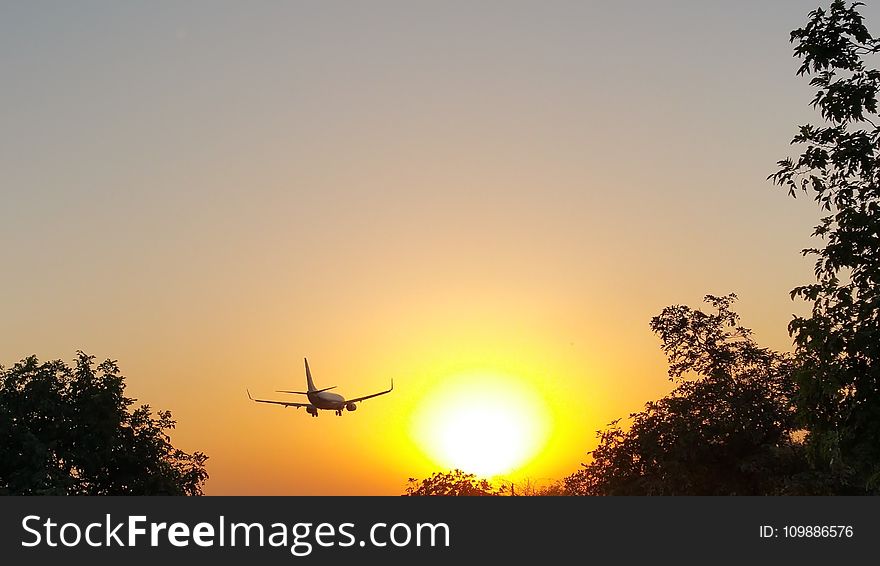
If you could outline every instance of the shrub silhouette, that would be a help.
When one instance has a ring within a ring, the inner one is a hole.
[[[449,472],[436,472],[430,477],[420,481],[415,478],[409,478],[405,496],[497,496],[502,495],[501,490],[491,484],[488,480],[479,478],[473,474],[457,469]]]

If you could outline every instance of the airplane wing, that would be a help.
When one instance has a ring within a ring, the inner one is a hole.
[[[274,404],[281,405],[287,407],[294,407],[298,408],[303,407],[308,407],[312,405],[309,403],[301,403],[281,401],[271,400],[255,399],[250,395],[249,390],[247,390],[248,398],[255,402]]]
[[[375,397],[389,393],[393,390],[393,378],[391,381],[391,387],[387,390],[372,394],[356,398],[348,399],[345,400],[345,403],[359,402]]]

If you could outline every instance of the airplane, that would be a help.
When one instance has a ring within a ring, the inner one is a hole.
[[[299,391],[279,390],[278,393],[301,394],[307,395],[309,403],[290,402],[274,400],[254,399],[247,389],[248,398],[255,402],[262,403],[278,404],[287,407],[305,408],[307,412],[314,417],[318,417],[318,410],[334,410],[337,416],[342,416],[343,410],[356,411],[358,402],[389,393],[393,390],[393,378],[391,382],[391,387],[387,390],[372,394],[347,400],[341,395],[334,393],[329,393],[328,390],[336,388],[334,386],[318,389],[314,384],[307,359],[304,357],[307,386],[307,391]]]

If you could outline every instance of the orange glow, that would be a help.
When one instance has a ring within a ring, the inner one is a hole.
[[[699,27],[688,3],[642,2],[636,19],[629,3],[557,2],[552,10],[537,1],[503,9],[483,3],[343,3],[322,2],[208,3],[129,4],[123,11],[77,6],[75,18],[22,1],[3,38],[6,107],[4,144],[0,259],[8,272],[0,299],[0,364],[10,365],[26,356],[71,360],[77,349],[119,361],[131,398],[174,413],[174,446],[208,454],[208,495],[399,495],[408,481],[454,467],[507,479],[557,480],[576,471],[596,444],[596,431],[672,390],[665,358],[647,324],[667,304],[699,305],[703,294],[739,293],[738,310],[761,344],[784,351],[792,344],[785,325],[802,304],[788,300],[789,289],[813,278],[811,264],[800,257],[817,212],[810,198],[793,201],[765,180],[803,113],[803,84],[792,75],[787,30],[798,21],[793,11],[767,9],[760,3],[702,9]],[[340,417],[250,402],[246,394],[277,400],[279,389],[302,390],[306,355],[317,385],[352,398],[395,386],[393,393],[367,401]],[[699,31],[706,49],[685,49]]]

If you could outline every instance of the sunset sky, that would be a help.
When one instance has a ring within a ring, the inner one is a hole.
[[[699,305],[703,294],[739,294],[738,309],[762,345],[790,349],[786,325],[805,306],[788,300],[789,289],[812,279],[812,261],[799,256],[820,213],[809,199],[793,200],[766,180],[799,124],[815,120],[811,88],[797,76],[788,36],[819,0],[655,2],[23,2],[0,6],[0,266],[0,364],[7,366],[28,355],[71,360],[77,349],[120,362],[131,396],[176,415],[175,446],[209,454],[207,494],[400,494],[408,477],[423,477],[469,458],[444,444],[473,430],[463,450],[497,450],[515,430],[517,455],[499,477],[546,481],[574,473],[596,443],[596,430],[671,390],[664,358],[647,322],[667,304]],[[339,417],[250,403],[244,389],[264,398],[285,398],[273,390],[305,388],[302,358],[307,355],[318,387],[334,385],[349,398],[379,391],[394,377],[395,390]],[[863,8],[870,29],[880,29],[880,8]]]

